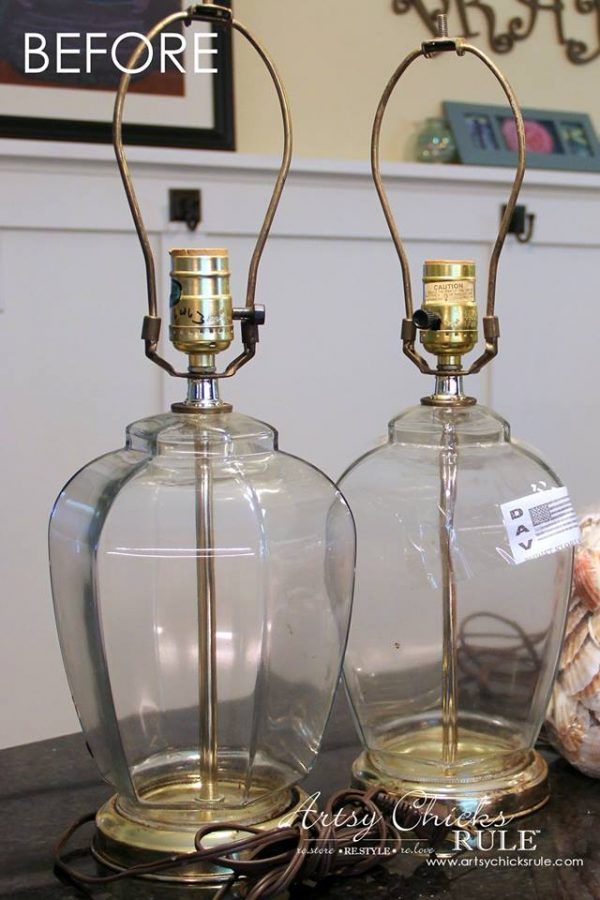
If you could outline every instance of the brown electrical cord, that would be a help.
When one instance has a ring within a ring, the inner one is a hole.
[[[105,876],[89,875],[73,867],[64,855],[68,842],[81,827],[95,820],[95,812],[80,818],[63,833],[55,848],[55,867],[67,880],[80,887],[102,886],[135,876],[152,875],[202,862],[230,869],[232,874],[228,881],[215,892],[214,900],[220,900],[235,883],[243,879],[246,900],[274,897],[295,883],[317,883],[330,876],[343,877],[358,876],[385,860],[385,850],[400,848],[402,830],[412,830],[417,837],[428,841],[434,851],[451,827],[437,820],[435,807],[428,808],[429,822],[421,823],[419,813],[408,803],[383,792],[379,787],[366,792],[345,788],[330,796],[321,815],[312,812],[304,817],[310,827],[303,827],[297,819],[293,825],[267,831],[228,822],[203,826],[195,836],[196,852],[170,856],[158,861],[142,864]],[[231,830],[246,832],[249,837],[207,849],[202,848],[202,841],[210,835]],[[71,856],[82,856],[90,851],[71,851]],[[342,821],[353,813],[354,817],[349,825]],[[437,814],[441,820],[445,814],[441,808]],[[337,813],[340,818],[339,824],[332,820]],[[346,852],[355,847],[359,854]],[[327,824],[323,824],[322,815],[326,816]],[[363,855],[360,849],[371,851]]]

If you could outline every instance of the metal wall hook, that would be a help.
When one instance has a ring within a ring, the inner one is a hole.
[[[241,34],[257,52],[269,72],[278,98],[283,124],[283,148],[282,161],[265,217],[258,236],[249,267],[246,295],[246,328],[243,332],[244,351],[228,365],[224,372],[210,375],[214,378],[227,378],[233,375],[254,356],[259,316],[255,315],[255,296],[258,271],[263,252],[290,168],[292,153],[292,129],[289,105],[284,87],[274,64],[267,52],[249,30],[238,20],[233,17],[231,9],[208,0],[167,16],[150,29],[134,50],[126,66],[129,71],[134,70],[145,48],[167,27],[178,22],[188,26],[195,21],[216,22]],[[113,120],[113,144],[118,166],[130,209],[145,261],[148,304],[148,314],[144,319],[142,334],[148,358],[175,377],[190,378],[189,371],[179,372],[157,352],[161,323],[158,308],[155,264],[151,246],[127,162],[123,142],[122,128],[124,105],[132,76],[126,70],[121,79],[115,101]],[[250,322],[255,323],[253,328],[248,327]]]
[[[495,299],[498,263],[525,173],[526,146],[524,125],[519,103],[507,79],[487,55],[478,48],[459,38],[448,37],[446,15],[440,14],[437,21],[439,37],[423,42],[420,48],[409,53],[396,69],[385,88],[375,115],[371,145],[371,165],[374,182],[380,201],[399,259],[402,271],[406,313],[402,326],[403,351],[423,373],[439,375],[415,349],[417,329],[413,321],[413,311],[412,288],[408,260],[383,183],[380,168],[380,137],[383,118],[391,95],[400,79],[412,63],[421,57],[428,59],[445,52],[455,52],[460,58],[469,53],[480,59],[496,78],[509,102],[515,122],[518,144],[518,163],[511,192],[502,217],[499,230],[492,253],[489,267],[486,314],[483,318],[483,328],[486,345],[484,351],[462,375],[472,374],[481,370],[498,353],[499,321],[495,314]]]
[[[201,219],[201,195],[199,190],[194,188],[190,189],[185,189],[177,188],[169,190],[169,218],[170,222],[184,222],[189,230],[193,232],[197,229]]]
[[[535,213],[527,213],[527,227],[524,232],[516,233],[517,240],[521,243],[528,243],[532,239],[534,230],[535,217]]]
[[[524,244],[530,242],[533,236],[535,221],[535,213],[527,212],[527,206],[518,204],[515,208],[509,224],[508,233],[514,235],[517,241]],[[502,214],[504,214],[505,207],[502,207]]]

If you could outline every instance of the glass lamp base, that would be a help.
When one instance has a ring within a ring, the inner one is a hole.
[[[519,765],[508,770],[499,766],[497,773],[445,781],[438,777],[428,780],[424,777],[414,778],[392,775],[379,768],[370,753],[365,750],[353,765],[353,785],[366,790],[378,785],[384,790],[399,799],[404,798],[409,801],[418,798],[436,800],[445,810],[444,814],[465,821],[472,821],[474,812],[479,817],[515,817],[524,816],[542,807],[549,800],[548,770],[547,763],[537,751],[525,752]]]
[[[240,825],[250,825],[267,831],[278,826],[283,818],[291,819],[296,811],[302,808],[308,795],[297,786],[264,800],[259,800],[240,810],[216,809],[199,814],[186,810],[160,810],[132,804],[115,795],[101,807],[96,816],[96,829],[91,850],[98,861],[112,869],[121,871],[137,864],[154,862],[172,854],[192,853],[195,849],[194,838],[199,828],[209,822],[230,821]],[[153,880],[211,885],[228,880],[231,870],[205,862],[155,874],[140,876]],[[218,846],[248,837],[248,832],[232,828],[202,842],[204,847]]]

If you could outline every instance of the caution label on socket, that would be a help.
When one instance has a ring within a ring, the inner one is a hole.
[[[448,281],[437,281],[425,282],[424,287],[424,299],[426,302],[437,301],[475,301],[475,288],[473,280],[450,280]]]
[[[514,562],[518,564],[578,543],[580,539],[580,531],[577,517],[566,487],[560,487],[534,493],[510,502],[501,504],[501,510]]]

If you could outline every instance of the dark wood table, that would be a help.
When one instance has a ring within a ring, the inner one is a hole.
[[[379,866],[357,879],[333,879],[319,888],[295,888],[293,897],[393,900],[440,900],[501,897],[510,900],[586,900],[600,899],[600,783],[582,775],[554,755],[548,757],[551,764],[552,798],[546,808],[512,825],[514,829],[536,829],[536,851],[480,852],[465,856],[478,858],[475,863],[438,867],[410,854],[397,855],[389,866]],[[58,835],[76,818],[97,808],[110,794],[110,788],[101,781],[81,735],[77,734],[0,751],[1,834],[0,849],[0,897],[16,900],[39,898],[46,900],[74,900],[86,895],[59,882],[53,874],[53,845]],[[359,751],[343,695],[337,702],[318,763],[303,786],[311,792],[319,789],[325,794],[347,785],[351,764]],[[136,880],[129,880],[96,890],[90,895],[101,900],[112,898],[155,900],[181,900],[200,894],[208,900],[213,892]]]

